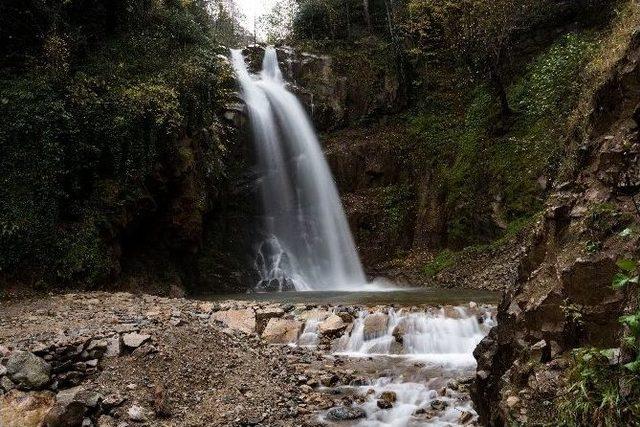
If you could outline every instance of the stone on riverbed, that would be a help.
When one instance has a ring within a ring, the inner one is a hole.
[[[322,321],[328,318],[332,314],[326,310],[316,308],[302,312],[296,317],[303,321],[314,320]]]
[[[343,421],[360,419],[366,417],[366,414],[364,410],[360,408],[354,407],[339,406],[330,409],[327,413],[326,418],[330,421]]]
[[[296,320],[276,318],[271,318],[262,334],[262,338],[270,344],[287,344],[295,342],[298,338],[302,330],[303,323]]]
[[[265,307],[267,308],[258,309],[255,314],[257,331],[260,335],[263,332],[270,319],[283,317],[284,313],[284,309],[277,307]]]
[[[347,325],[338,315],[333,314],[321,323],[318,326],[318,331],[323,335],[332,336],[337,334],[346,329]]]
[[[231,329],[240,331],[247,334],[255,333],[256,327],[256,320],[254,311],[251,309],[241,309],[239,310],[229,310],[216,312],[212,317],[213,320],[223,323],[226,326]]]
[[[11,380],[19,384],[26,389],[38,389],[43,387],[49,382],[50,378],[51,366],[41,358],[27,351],[16,351],[11,354],[6,364],[7,372]]]
[[[388,319],[388,315],[381,313],[375,313],[368,316],[364,319],[364,329],[363,331],[365,340],[369,340],[380,337],[386,334],[387,330]]]

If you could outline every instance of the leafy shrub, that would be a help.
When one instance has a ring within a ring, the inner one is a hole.
[[[573,354],[573,366],[569,372],[567,388],[562,395],[559,407],[562,424],[574,426],[583,425],[600,425],[610,427],[625,425],[632,425],[640,415],[640,402],[638,392],[640,388],[640,380],[636,375],[632,375],[620,370],[618,366],[609,362],[616,356],[612,349],[606,350],[591,348],[581,348],[575,350]]]
[[[227,101],[229,72],[218,60],[215,41],[210,35],[210,22],[202,1],[153,1],[152,8],[138,8],[143,2],[133,1],[121,11],[119,2],[87,9],[84,17],[80,15],[81,5],[75,1],[66,2],[52,13],[60,20],[59,31],[50,34],[37,61],[16,72],[10,69],[0,72],[0,167],[3,171],[0,186],[0,273],[42,272],[48,277],[60,280],[84,280],[96,282],[109,277],[116,269],[110,241],[120,231],[111,224],[129,209],[149,209],[152,190],[147,187],[163,162],[180,155],[176,140],[216,122],[216,111]],[[220,174],[219,161],[206,153],[207,173]],[[103,13],[117,11],[116,22],[106,23]],[[95,34],[85,33],[82,26],[89,23]],[[89,44],[91,49],[79,54]]]

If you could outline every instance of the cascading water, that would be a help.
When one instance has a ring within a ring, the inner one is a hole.
[[[447,306],[439,309],[409,310],[389,308],[385,310],[361,310],[353,322],[340,337],[334,339],[331,346],[335,357],[342,359],[341,366],[348,360],[363,360],[350,365],[360,367],[362,372],[375,372],[372,377],[358,380],[356,384],[341,387],[341,391],[332,390],[352,396],[366,396],[357,406],[365,411],[365,417],[350,424],[333,423],[328,419],[322,418],[329,425],[348,425],[352,427],[392,427],[447,426],[466,424],[476,417],[466,392],[461,390],[468,385],[458,382],[457,378],[467,378],[473,374],[476,363],[472,353],[476,346],[495,324],[494,310],[473,305],[468,308]],[[303,333],[296,344],[300,346],[312,346],[322,342],[317,318],[307,322]],[[393,402],[381,406],[380,399],[385,395],[393,395]]]
[[[366,280],[332,175],[312,126],[302,106],[295,96],[287,90],[278,64],[276,50],[270,46],[265,52],[262,71],[259,76],[251,76],[240,50],[232,50],[232,61],[248,110],[261,170],[260,188],[263,201],[266,229],[269,236],[260,246],[256,263],[261,279],[258,289],[267,290],[355,290],[365,285]]]
[[[476,317],[467,313],[461,308],[456,308],[455,313],[456,317],[447,316],[443,309],[433,312],[406,312],[390,309],[388,314],[362,312],[354,322],[353,330],[349,336],[344,336],[342,342],[337,343],[337,351],[343,354],[354,356],[366,356],[374,354],[394,354],[409,355],[426,360],[454,366],[473,366],[475,362],[472,352],[495,322],[489,317],[483,318],[482,325]],[[369,337],[365,331],[368,316],[384,316],[386,326],[375,335]]]

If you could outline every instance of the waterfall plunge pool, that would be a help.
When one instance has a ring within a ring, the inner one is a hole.
[[[458,305],[473,301],[480,304],[497,304],[500,299],[500,293],[491,291],[454,288],[450,289],[425,287],[427,288],[384,289],[356,291],[321,291],[253,293],[221,294],[212,293],[202,294],[196,297],[199,299],[217,302],[219,301],[232,300],[298,304],[298,303],[313,304],[344,305],[392,305],[400,307],[417,306]]]

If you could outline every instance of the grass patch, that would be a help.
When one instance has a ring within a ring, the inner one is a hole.
[[[435,258],[424,267],[424,274],[429,278],[435,277],[438,273],[454,264],[456,255],[453,251],[447,249],[438,253]]]

